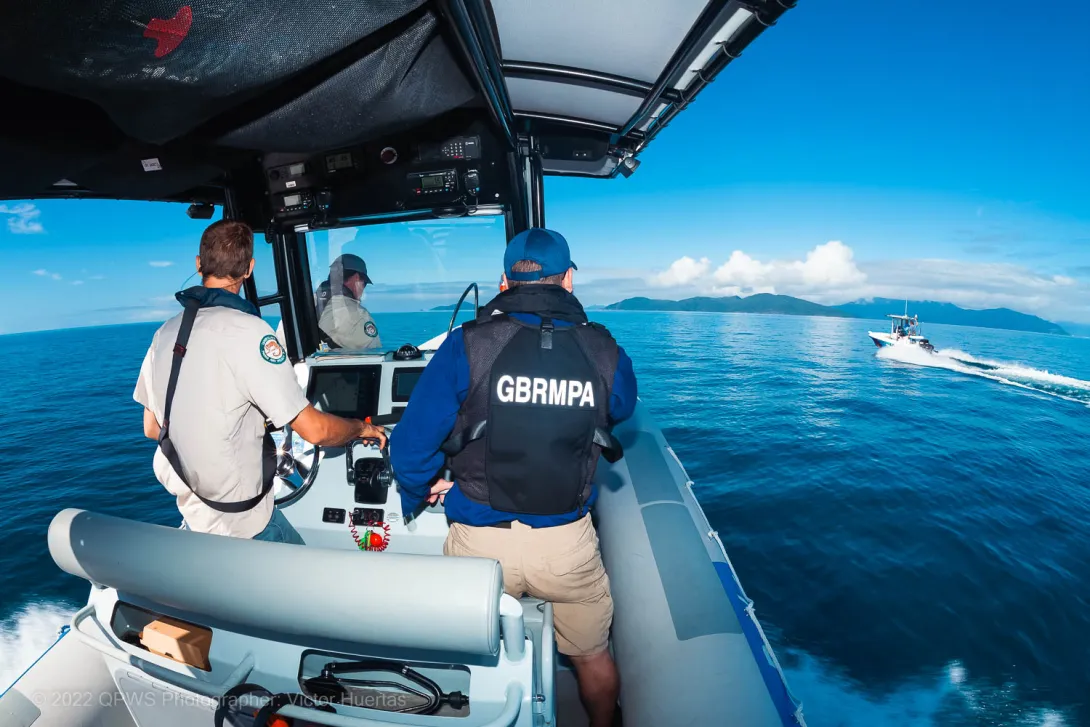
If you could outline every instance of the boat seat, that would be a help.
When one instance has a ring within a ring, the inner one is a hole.
[[[401,649],[414,649],[493,657],[500,653],[501,621],[505,648],[521,650],[524,637],[521,607],[504,593],[501,569],[495,560],[324,549],[203,534],[68,508],[55,515],[48,532],[50,554],[62,570],[118,592],[222,623],[237,625],[242,633],[260,630],[310,641],[326,639]],[[373,603],[376,586],[383,586],[382,608],[362,608],[361,604]],[[509,609],[512,604],[518,611],[516,620]]]

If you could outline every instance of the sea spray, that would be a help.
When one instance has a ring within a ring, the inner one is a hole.
[[[0,621],[0,693],[5,690],[57,639],[61,627],[68,622],[74,609],[70,606],[54,603],[32,603],[24,606],[10,616]]]
[[[949,370],[957,373],[984,378],[1000,383],[1048,395],[1069,401],[1090,405],[1090,382],[1018,364],[979,358],[956,349],[941,349],[931,353],[909,346],[887,346],[877,351],[876,356],[880,359]]]

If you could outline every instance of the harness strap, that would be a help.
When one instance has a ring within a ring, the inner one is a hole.
[[[484,437],[487,432],[488,420],[481,420],[445,440],[439,450],[449,457],[453,457],[460,453],[471,443]],[[623,447],[619,440],[609,431],[600,427],[594,427],[593,443],[600,447],[602,456],[611,464],[616,462],[623,457]]]
[[[205,498],[191,486],[185,476],[179,455],[169,437],[170,422],[172,407],[182,362],[187,351],[187,345],[200,305],[199,300],[187,299],[183,302],[184,310],[175,345],[164,405],[164,416],[158,440],[159,447],[181,482],[205,505],[220,512],[231,514],[239,514],[253,509],[261,503],[271,490],[275,480],[275,456],[267,456],[274,447],[270,434],[266,433],[262,460],[263,468],[263,487],[258,495],[245,501],[225,503]]]

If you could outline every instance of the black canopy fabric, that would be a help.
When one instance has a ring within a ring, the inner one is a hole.
[[[225,180],[253,174],[261,154],[321,152],[368,142],[394,132],[405,132],[467,106],[492,119],[510,147],[517,133],[535,137],[545,173],[608,176],[635,168],[630,160],[734,58],[793,4],[793,0],[310,0],[294,3],[266,0],[33,0],[7,3],[0,13],[0,91],[6,103],[0,118],[0,199],[75,194],[126,198],[222,201]]]
[[[25,197],[83,187],[105,196],[160,198],[179,196],[221,177],[242,160],[267,151],[316,151],[356,143],[427,120],[474,101],[476,93],[442,39],[434,9],[422,0],[368,0],[289,3],[247,0],[108,0],[78,4],[62,0],[10,3],[0,14],[0,90],[8,102],[0,120],[1,197]]]

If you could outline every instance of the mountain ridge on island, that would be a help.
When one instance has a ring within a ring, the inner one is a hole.
[[[608,311],[653,311],[724,312],[795,315],[885,320],[887,315],[904,309],[905,301],[882,298],[856,301],[837,306],[829,306],[786,295],[760,293],[749,296],[695,297],[677,301],[642,297],[629,298],[603,307]],[[951,303],[928,301],[908,301],[910,315],[919,315],[921,322],[1067,335],[1067,331],[1057,324],[1039,317],[1005,308],[977,310],[963,308]]]

